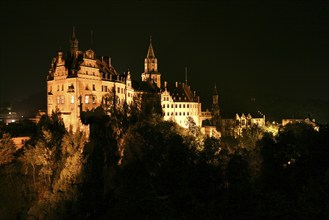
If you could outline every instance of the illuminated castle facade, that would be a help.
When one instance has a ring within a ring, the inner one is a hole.
[[[72,37],[70,41],[70,49],[65,57],[62,51],[58,51],[57,56],[53,58],[50,69],[47,76],[47,114],[50,115],[54,112],[58,112],[63,120],[66,127],[70,128],[74,131],[84,129],[84,125],[81,123],[80,118],[81,111],[90,110],[104,104],[105,98],[114,95],[117,105],[121,105],[125,103],[129,104],[133,101],[133,97],[146,99],[143,102],[147,103],[148,94],[152,91],[159,100],[159,106],[163,107],[164,120],[173,120],[183,127],[187,127],[187,117],[190,116],[198,126],[201,126],[200,116],[201,114],[201,102],[194,92],[192,93],[189,86],[183,83],[177,83],[173,86],[169,86],[166,81],[162,86],[161,81],[161,75],[158,70],[158,66],[151,40],[148,50],[147,55],[144,61],[144,71],[141,75],[142,81],[141,83],[134,82],[134,86],[129,72],[121,74],[112,66],[110,57],[104,57],[96,58],[95,52],[91,49],[84,51],[80,51],[78,47],[78,40],[73,30]]]
[[[80,120],[80,115],[81,111],[90,110],[99,106],[104,102],[104,98],[111,92],[117,97],[117,104],[121,104],[125,102],[129,103],[133,100],[134,92],[131,80],[130,73],[124,74],[119,74],[112,65],[110,57],[101,57],[97,59],[93,50],[81,51],[78,48],[78,41],[73,30],[72,37],[70,41],[70,49],[65,58],[62,51],[59,51],[56,57],[52,61],[51,67],[48,73],[47,80],[47,114],[50,115],[54,112],[60,113],[66,127],[70,127],[75,131],[84,127]]]
[[[187,128],[194,122],[196,126],[202,127],[202,131],[210,136],[221,130],[224,134],[231,135],[239,134],[242,128],[254,124],[265,125],[265,116],[259,119],[244,115],[231,119],[223,119],[220,112],[217,88],[215,87],[213,95],[213,111],[202,112],[200,99],[196,92],[192,91],[186,80],[184,83],[176,82],[171,84],[166,82],[161,83],[161,74],[158,70],[158,61],[155,55],[151,39],[144,63],[144,71],[141,75],[141,82],[133,81],[129,72],[121,74],[112,66],[110,58],[103,56],[96,58],[95,52],[91,49],[84,51],[80,51],[78,47],[78,40],[73,29],[69,50],[65,57],[62,51],[58,51],[57,56],[53,58],[50,69],[47,76],[47,114],[50,115],[54,112],[58,112],[63,120],[66,128],[74,130],[72,131],[89,129],[80,121],[80,116],[82,112],[96,108],[103,104],[122,105],[125,103],[129,104],[135,100],[139,101],[142,112],[149,114],[156,112],[162,114],[165,120],[171,120],[176,122],[181,126]]]

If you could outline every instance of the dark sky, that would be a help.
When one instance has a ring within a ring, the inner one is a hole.
[[[226,1],[221,3],[201,1],[156,2],[152,1],[16,1],[1,0],[0,6],[1,40],[0,97],[1,101],[22,99],[31,94],[46,91],[46,77],[52,58],[60,48],[66,51],[74,25],[79,42],[79,49],[86,50],[90,48],[90,31],[93,31],[93,48],[97,55],[110,55],[115,68],[120,72],[130,69],[135,79],[139,78],[143,70],[143,64],[151,35],[162,79],[171,82],[184,80],[185,67],[188,67],[188,80],[193,89],[197,90],[203,100],[209,101],[215,82],[222,98],[239,97],[288,97],[298,99],[316,99],[329,100],[328,41],[328,1],[264,1],[265,3],[255,3],[251,1]]]

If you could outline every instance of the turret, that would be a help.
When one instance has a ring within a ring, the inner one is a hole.
[[[161,75],[158,71],[158,68],[157,59],[155,56],[154,50],[152,44],[152,39],[150,36],[150,42],[146,58],[144,60],[144,73],[142,73],[142,81],[146,81],[150,80],[156,83],[159,88],[161,87]]]
[[[72,38],[71,36],[70,45],[70,51],[71,55],[75,55],[78,50],[78,39],[76,37],[75,33],[75,29],[73,26]]]

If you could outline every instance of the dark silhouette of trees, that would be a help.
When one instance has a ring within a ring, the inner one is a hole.
[[[32,137],[22,149],[17,150],[9,136],[5,134],[0,140],[0,195],[0,214],[3,219],[138,219],[328,219],[329,171],[329,158],[328,126],[320,126],[319,132],[304,124],[290,124],[282,127],[276,136],[255,128],[246,129],[242,133],[242,137],[217,139],[204,136],[193,122],[189,120],[189,129],[184,129],[171,121],[163,121],[160,115],[143,116],[138,106],[128,105],[117,105],[115,109],[110,106],[91,110],[82,114],[82,121],[91,127],[89,136],[81,132],[66,131],[60,118],[56,113],[49,117],[44,116],[38,124]]]

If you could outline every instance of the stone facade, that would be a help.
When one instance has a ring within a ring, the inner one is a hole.
[[[199,98],[195,92],[191,92],[190,86],[186,84],[176,82],[175,86],[169,86],[166,81],[162,86],[161,81],[161,75],[158,69],[158,62],[153,49],[152,40],[150,42],[147,55],[144,61],[144,71],[141,75],[142,83],[133,82],[129,71],[124,74],[119,74],[113,66],[109,57],[103,57],[96,58],[95,52],[91,49],[84,51],[79,50],[77,40],[74,30],[70,42],[70,49],[66,56],[63,55],[63,51],[58,51],[57,56],[53,58],[51,66],[47,76],[47,113],[49,116],[53,112],[58,112],[62,118],[66,127],[71,128],[74,132],[78,129],[85,129],[80,120],[80,112],[90,110],[104,104],[111,96],[115,103],[112,100],[112,104],[122,105],[124,103],[128,104],[133,101],[134,97],[141,100],[142,108],[147,114],[151,112],[155,105],[159,105],[160,109],[160,113],[164,113],[164,120],[173,120],[183,127],[187,127],[187,118],[192,117],[197,126],[201,126],[201,103]]]

